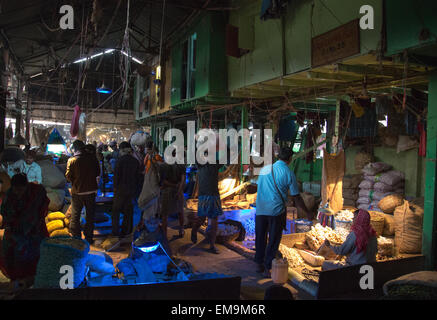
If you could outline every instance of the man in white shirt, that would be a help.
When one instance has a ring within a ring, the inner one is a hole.
[[[8,166],[8,173],[11,178],[18,173],[22,173],[26,175],[28,182],[38,184],[42,184],[42,179],[41,168],[35,161],[36,156],[36,152],[32,150],[26,151],[26,156],[25,160],[20,160]]]

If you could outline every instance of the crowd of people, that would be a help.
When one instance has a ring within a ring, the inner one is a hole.
[[[82,233],[89,244],[94,244],[96,198],[100,187],[105,194],[108,173],[113,174],[112,232],[102,244],[103,248],[108,251],[125,242],[141,246],[152,241],[159,241],[170,252],[167,237],[168,217],[171,213],[179,215],[179,237],[184,237],[184,192],[186,177],[185,165],[167,164],[157,151],[151,139],[143,147],[133,146],[127,141],[118,144],[114,141],[108,145],[86,144],[78,139],[70,145],[71,156],[68,160],[65,177],[71,184],[71,213],[69,231],[72,236],[82,238]],[[42,185],[41,169],[35,161],[35,151],[28,151],[24,160],[15,162],[7,171],[11,179],[11,186],[4,196],[1,208],[1,227],[5,229],[0,258],[0,270],[12,280],[32,278],[36,271],[40,243],[48,234],[45,222],[49,202],[46,191]],[[257,271],[269,277],[273,259],[278,255],[282,232],[286,227],[286,200],[290,194],[296,207],[306,213],[309,221],[315,218],[307,209],[300,195],[296,177],[289,168],[293,153],[289,148],[282,148],[276,162],[263,168],[257,182],[258,186],[255,223]],[[220,164],[197,164],[198,211],[191,230],[191,241],[196,244],[199,227],[208,220],[206,234],[209,244],[208,253],[220,254],[216,244],[219,216],[223,214],[219,190]],[[349,255],[347,262],[351,264],[373,261],[375,254],[375,234],[369,223],[368,212],[357,212],[351,234],[341,248],[325,244],[337,253]],[[134,227],[134,205],[143,212],[140,223]],[[81,214],[85,206],[85,227],[81,226]],[[339,267],[335,265],[325,265],[326,269]],[[135,230],[140,234],[134,239]],[[120,226],[120,216],[122,212],[123,218]],[[0,178],[0,188],[3,183]]]

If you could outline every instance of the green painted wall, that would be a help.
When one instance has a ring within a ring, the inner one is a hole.
[[[195,83],[195,96],[191,98],[194,99],[210,95],[226,95],[227,91],[227,82],[225,50],[225,20],[223,15],[219,13],[209,13],[204,15],[194,23],[192,27],[182,34],[180,34],[177,42],[173,45],[171,50],[172,62],[172,83],[171,106],[181,103],[182,66],[183,48],[183,44],[192,34],[197,33],[196,64],[196,69],[194,73]]]
[[[375,30],[362,30],[360,34],[361,40],[361,53],[364,54],[377,49],[380,38],[382,23],[382,0],[334,0],[324,1],[325,7],[320,0],[315,0],[313,16],[311,20],[311,7],[312,1],[304,0],[297,0],[291,1],[285,19],[285,63],[282,58],[282,32],[281,19],[261,21],[259,17],[262,0],[246,1],[234,1],[232,6],[240,8],[230,13],[229,23],[241,28],[242,23],[247,23],[247,17],[252,17],[254,24],[254,50],[240,58],[228,57],[228,75],[229,87],[231,91],[242,87],[282,76],[284,62],[286,74],[290,74],[311,68],[311,37],[322,34],[361,16],[359,12],[362,5],[373,5],[375,16]],[[310,29],[313,24],[313,33]]]
[[[322,159],[318,159],[313,163],[307,164],[304,158],[301,158],[295,161],[299,162],[297,164],[297,169],[295,172],[296,177],[298,181],[304,182],[317,181],[321,181],[322,175],[323,164],[323,160]],[[310,177],[311,166],[313,166],[313,177],[311,180]]]
[[[374,154],[377,161],[381,161],[392,165],[394,169],[405,173],[406,178],[405,187],[406,196],[417,197],[423,197],[425,192],[425,162],[424,158],[418,156],[418,149],[414,149],[399,153],[397,153],[395,148],[381,147],[374,147]],[[349,147],[346,151],[346,174],[355,174],[360,173],[355,170],[355,156],[362,147]]]
[[[403,51],[404,49],[423,46],[432,43],[436,43],[437,25],[437,20],[436,16],[437,8],[437,1],[433,0],[418,1],[406,0],[386,0],[387,37],[387,54],[392,55]],[[422,42],[419,38],[420,33],[423,28],[429,28],[431,32],[431,38]]]

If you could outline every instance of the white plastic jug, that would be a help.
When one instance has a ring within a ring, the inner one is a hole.
[[[274,283],[277,284],[283,284],[287,282],[288,280],[288,263],[287,259],[281,259],[275,258],[272,262],[272,266],[271,277]]]

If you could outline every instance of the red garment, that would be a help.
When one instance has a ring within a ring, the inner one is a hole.
[[[356,242],[355,244],[357,248],[357,254],[365,250],[366,250],[369,238],[376,236],[376,232],[370,224],[370,214],[365,210],[360,209],[356,218],[350,230],[355,233],[356,238]]]
[[[81,110],[79,106],[77,104],[74,108],[74,111],[71,123],[70,132],[71,137],[73,138],[77,136],[79,132],[79,119],[81,114]]]

